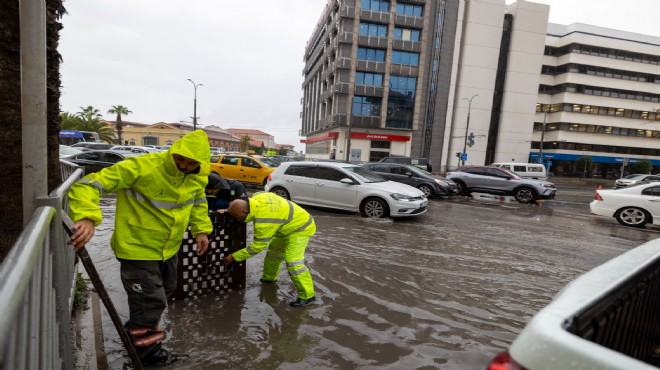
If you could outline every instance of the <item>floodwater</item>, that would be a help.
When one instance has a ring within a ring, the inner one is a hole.
[[[192,356],[173,369],[484,369],[491,358],[508,347],[536,311],[545,306],[560,289],[580,274],[638,245],[660,236],[660,228],[649,226],[641,230],[622,227],[613,220],[591,217],[587,208],[594,192],[581,189],[560,190],[558,199],[535,205],[462,198],[431,200],[428,212],[418,218],[373,220],[363,218],[356,214],[310,209],[318,228],[308,247],[306,258],[315,282],[318,304],[300,309],[289,308],[288,302],[295,298],[295,291],[284,269],[277,284],[263,285],[259,282],[263,254],[248,260],[246,288],[221,295],[205,296],[170,304],[161,324],[167,332],[166,348]],[[104,221],[88,249],[123,320],[127,318],[127,309],[116,262],[108,245],[112,227],[113,198],[103,198]],[[131,368],[119,338],[105,312],[103,316],[105,346],[111,369]]]

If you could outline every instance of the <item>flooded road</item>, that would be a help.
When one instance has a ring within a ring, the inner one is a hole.
[[[262,285],[259,281],[264,253],[248,260],[246,290],[171,303],[162,324],[167,333],[166,346],[174,351],[191,354],[190,359],[172,369],[309,369],[484,369],[492,357],[507,348],[534,313],[548,303],[563,286],[580,274],[646,241],[660,237],[660,228],[649,226],[641,230],[619,226],[614,219],[593,218],[587,209],[594,192],[582,189],[560,189],[558,199],[538,205],[525,205],[514,202],[480,201],[462,197],[431,200],[428,212],[418,218],[373,220],[355,214],[309,209],[317,223],[317,233],[308,245],[307,262],[315,281],[318,304],[301,309],[290,308],[287,303],[295,297],[295,290],[284,269],[277,284]],[[103,198],[104,221],[88,249],[124,321],[128,312],[116,262],[108,245],[112,228],[113,198]],[[105,347],[112,370],[126,368],[126,359],[118,336],[104,311]]]

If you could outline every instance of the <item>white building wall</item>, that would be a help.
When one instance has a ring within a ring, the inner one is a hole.
[[[499,129],[494,158],[496,162],[513,161],[526,162],[529,156],[531,139],[535,115],[541,69],[544,50],[549,9],[548,5],[523,1],[519,1],[508,6],[507,11],[513,15],[513,23],[500,118]]]
[[[572,24],[568,26],[548,24],[548,34],[545,41],[548,46],[560,47],[574,43],[660,56],[660,38],[582,24]],[[564,83],[570,83],[590,86],[656,94],[660,95],[660,84],[656,83],[642,82],[576,73],[566,73],[554,77],[546,75],[541,77],[540,82],[547,85],[560,85]],[[546,104],[566,103],[627,109],[650,112],[660,110],[660,103],[641,100],[625,99],[565,92],[556,95],[539,94],[538,102]],[[558,141],[627,147],[657,148],[660,144],[659,139],[568,131],[549,131],[545,133],[544,142]],[[660,75],[660,65],[585,54],[571,53],[559,57],[543,56],[543,63],[547,65],[558,66],[570,63],[580,64],[632,72],[639,72]],[[562,122],[617,127],[639,130],[660,130],[660,121],[616,116],[564,112],[548,113],[547,122]],[[623,154],[595,152],[579,152],[580,155],[591,155],[621,157]],[[536,113],[536,122],[542,122],[544,113]],[[534,132],[533,140],[540,141],[541,132]],[[560,150],[560,152],[570,154],[570,151]],[[635,155],[637,159],[645,156]]]
[[[466,128],[475,135],[475,145],[467,149],[468,157],[466,164],[483,164],[487,143],[486,136],[489,128],[493,97],[503,25],[503,16],[505,8],[505,0],[483,0],[462,2],[459,11],[458,28],[453,69],[455,78],[452,88],[454,94],[449,103],[447,119],[451,124],[446,126],[445,139],[443,165],[447,168],[454,168],[460,164],[454,153],[463,151]],[[470,122],[467,128],[468,100],[475,95],[470,106]]]

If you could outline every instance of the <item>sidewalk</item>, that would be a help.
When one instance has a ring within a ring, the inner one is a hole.
[[[547,180],[558,186],[567,187],[590,188],[598,188],[598,186],[602,186],[603,189],[609,188],[613,188],[615,179],[590,178],[586,178],[564,177],[554,176],[556,177],[551,177]]]

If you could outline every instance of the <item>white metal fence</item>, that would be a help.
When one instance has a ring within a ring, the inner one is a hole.
[[[68,238],[61,223],[61,211],[69,209],[66,196],[70,186],[83,175],[83,169],[73,164],[62,161],[62,177],[65,181],[48,196],[37,199],[37,209],[0,267],[0,369],[74,369],[73,336],[71,318],[73,290],[75,286],[75,253],[72,247],[66,244]]]

